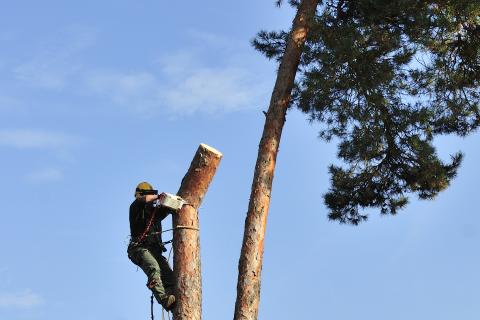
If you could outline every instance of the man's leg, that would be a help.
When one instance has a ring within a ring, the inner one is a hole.
[[[160,247],[158,247],[157,250],[152,250],[152,253],[156,259],[158,263],[160,268],[161,280],[163,285],[165,289],[166,295],[168,296],[167,307],[163,304],[166,310],[169,311],[174,307],[175,301],[174,293],[175,291],[175,284],[174,279],[173,272],[167,260],[162,254],[163,253]]]
[[[173,272],[169,264],[167,259],[162,255],[159,256],[161,257],[157,257],[157,261],[159,264],[162,282],[167,294],[174,294],[175,290],[175,284],[174,279]]]
[[[130,259],[144,271],[148,278],[147,286],[153,293],[157,301],[165,307],[165,303],[168,299],[168,295],[166,291],[162,282],[161,272],[161,268],[159,263],[153,254],[148,249],[141,247],[137,247],[129,249],[129,255]]]

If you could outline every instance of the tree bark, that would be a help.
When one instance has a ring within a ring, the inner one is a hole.
[[[176,281],[176,306],[174,309],[174,320],[200,320],[202,311],[201,304],[202,300],[201,281],[200,248],[198,209],[220,162],[222,156],[221,152],[201,143],[192,161],[189,169],[183,179],[177,195],[183,198],[188,203],[183,206],[179,212],[172,215],[172,224],[174,229],[173,236],[174,264],[174,274]]]
[[[239,272],[237,286],[237,297],[235,307],[234,320],[257,320],[260,295],[260,286],[265,232],[274,172],[279,145],[294,82],[303,46],[318,4],[320,0],[303,0],[298,8],[280,65],[278,70],[276,82],[272,94],[257,157],[248,210],[245,225],[243,241],[239,263]]]

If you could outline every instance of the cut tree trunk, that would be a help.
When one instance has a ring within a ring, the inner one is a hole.
[[[188,204],[183,205],[180,211],[172,215],[172,222],[174,230],[173,235],[174,265],[174,274],[176,281],[176,306],[174,309],[174,320],[200,320],[202,311],[201,303],[202,299],[201,282],[200,247],[198,209],[220,162],[222,156],[221,152],[201,143],[192,161],[189,169],[183,179],[177,195],[183,198]]]
[[[237,297],[235,307],[234,320],[257,320],[260,295],[260,286],[265,232],[273,178],[279,144],[288,106],[290,102],[291,94],[303,46],[318,4],[319,0],[303,0],[298,8],[279,68],[275,85],[272,94],[257,157],[248,210],[245,225],[243,241],[239,263],[239,272],[237,286]]]

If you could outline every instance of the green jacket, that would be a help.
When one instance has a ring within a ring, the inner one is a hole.
[[[145,197],[139,197],[134,200],[130,206],[129,213],[130,229],[131,241],[137,244],[142,245],[161,244],[162,241],[161,236],[162,227],[161,226],[161,222],[169,213],[168,209],[164,207],[154,207],[153,202],[149,203],[145,203]],[[155,211],[155,216],[145,238],[139,244],[138,242],[141,236],[145,231]]]

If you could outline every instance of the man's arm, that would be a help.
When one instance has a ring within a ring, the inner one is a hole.
[[[157,215],[160,220],[161,221],[167,217],[170,213],[174,212],[174,211],[168,208],[163,206],[159,206],[158,208],[157,206]]]
[[[157,195],[145,195],[140,197],[139,199],[143,202],[148,203],[152,202],[156,200],[161,200],[166,196],[165,193],[161,193]]]
[[[161,193],[157,195],[145,195],[138,198],[141,202],[148,203],[158,200],[161,202],[166,195],[165,193]],[[168,208],[161,205],[159,205],[156,210],[157,210],[157,217],[161,222],[166,217],[173,211]]]
[[[160,204],[157,208],[157,215],[161,221],[166,218],[169,214],[173,212],[171,209]],[[162,200],[166,197],[166,194],[162,192],[162,193],[159,194],[158,201],[159,199],[161,204]]]

